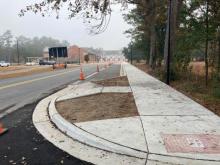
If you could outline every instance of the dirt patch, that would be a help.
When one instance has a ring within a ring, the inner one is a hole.
[[[189,69],[191,69],[192,73],[198,76],[205,76],[205,62],[190,62],[189,65]],[[212,73],[213,69],[210,65],[209,67],[209,75],[213,74]]]
[[[23,65],[21,66],[14,66],[4,67],[0,67],[0,72],[4,72],[13,71],[21,70],[27,68],[27,67]]]
[[[51,67],[42,67],[44,68],[37,67],[39,68],[34,68],[27,70],[29,69],[23,70],[15,71],[8,73],[4,73],[0,74],[0,79],[14,78],[17,77],[25,76],[39,73],[53,71],[53,68]]]
[[[95,83],[99,85],[106,86],[129,86],[129,82],[128,81],[127,76],[121,76],[123,77],[118,77],[110,79],[103,80],[97,81],[93,81],[93,83]]]
[[[73,123],[90,121],[117,118],[129,117],[133,116],[137,116],[139,115],[136,107],[132,93],[99,93],[101,94],[97,94],[73,99],[62,101],[56,103],[56,107],[58,111],[61,115],[62,116],[70,122]]]
[[[40,73],[53,71],[53,67],[51,66],[11,66],[9,67],[0,67],[0,79],[14,78],[17,77],[26,76],[35,74]],[[73,64],[68,64],[67,68],[73,68],[78,66],[79,65]]]

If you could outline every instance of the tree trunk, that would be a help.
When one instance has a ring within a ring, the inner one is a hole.
[[[156,53],[155,49],[156,41],[156,28],[155,30],[156,22],[156,1],[150,0],[142,0],[141,2],[143,7],[143,11],[145,16],[145,18],[144,18],[146,26],[145,27],[146,35],[149,35],[150,44],[149,55],[149,63],[150,67],[154,68],[155,57],[155,53]]]
[[[219,39],[218,44],[218,73],[220,73],[220,35],[219,37],[218,41]]]
[[[156,26],[156,2],[152,0],[150,0],[148,1],[149,5],[149,12],[150,10],[149,16],[150,24],[149,22],[150,28],[150,51],[149,66],[152,68],[154,68],[154,63],[156,52],[155,48],[156,42],[156,28],[155,30]]]
[[[180,10],[182,6],[182,0],[171,0],[171,8],[170,25],[170,32],[171,36],[170,37],[170,57],[172,57],[174,52],[175,46],[176,34],[176,30],[178,26],[179,28],[179,21],[177,20],[179,13]],[[165,42],[164,47],[164,64],[166,67],[167,63],[166,63],[167,61],[168,50],[168,46],[169,30],[168,32],[169,26],[169,21],[168,23],[169,17],[169,13],[168,16],[166,28]],[[169,5],[168,7],[168,12],[169,10]]]
[[[154,68],[155,59],[156,53],[156,48],[155,50],[156,42],[156,37],[155,24],[152,23],[151,28],[151,32],[150,37],[151,35],[150,42],[150,53],[149,66],[152,68]]]

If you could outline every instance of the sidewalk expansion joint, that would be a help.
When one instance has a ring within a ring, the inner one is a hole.
[[[116,154],[121,155],[127,156],[130,157],[144,160],[145,158],[135,156],[126,154],[118,153],[120,152],[115,152],[101,148],[97,147],[91,145],[78,140],[73,138],[65,132],[64,132],[58,128],[54,122],[50,119],[50,120],[47,121],[50,122],[51,125],[55,128],[57,128],[55,129],[69,138],[73,141],[76,141],[87,146],[97,149],[107,152]]]
[[[58,128],[58,127],[54,122],[54,120],[53,122],[50,115],[49,117],[50,121],[47,122],[49,122],[60,132],[74,141],[76,141],[82,144],[86,145],[90,147],[104,151],[112,153],[126,156],[140,159],[145,159],[145,158],[125,153],[121,153],[120,151],[116,151],[116,152],[109,150],[96,146],[90,145],[92,144],[85,143],[79,140],[74,138],[67,134],[67,133],[64,129],[64,131]],[[130,149],[135,151],[138,152],[145,154],[147,154],[147,152],[140,151],[136,149],[131,148],[126,146],[120,145],[120,144],[109,141],[107,142],[109,142],[116,145]],[[74,124],[71,123],[73,126],[91,135],[95,136],[95,137],[106,141],[106,139],[101,138],[96,135],[94,135],[80,128]],[[47,109],[47,113],[49,114],[49,110],[50,104]],[[62,116],[57,113],[61,118]],[[52,104],[52,101],[49,103]]]
[[[146,158],[145,165],[147,165],[148,158],[149,152],[148,144],[147,139],[145,132],[144,125],[143,127],[143,122],[139,113],[138,111],[139,116],[139,120],[140,120],[143,133],[145,141],[147,152]],[[133,92],[133,88],[132,90],[131,86],[129,81],[129,88],[130,87],[132,94]],[[136,103],[136,99],[135,102],[136,107],[137,107]],[[129,80],[128,78],[128,82]]]
[[[88,133],[96,137],[104,140],[117,145],[131,149],[136,151],[144,153],[148,153],[148,151],[145,151],[137,149],[124,145],[114,142],[109,140],[96,135],[95,134],[85,130],[81,128],[74,124],[73,123],[74,126],[82,130],[83,131]]]
[[[146,157],[145,165],[147,165],[148,158],[149,154],[149,151],[147,139],[145,131],[141,117],[139,115],[139,120],[140,118],[141,125],[143,132],[145,140],[147,151],[148,151]]]

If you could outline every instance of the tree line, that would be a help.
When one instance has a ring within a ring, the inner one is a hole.
[[[168,41],[170,42],[171,68],[171,79],[177,78],[181,74],[189,71],[189,63],[194,59],[205,61],[205,83],[208,84],[208,79],[210,76],[219,77],[220,71],[220,0],[171,0],[167,1],[153,0],[138,0],[135,6],[128,14],[124,15],[125,21],[133,27],[125,32],[125,33],[130,35],[132,39],[131,43],[123,51],[127,58],[131,60],[131,52],[133,52],[133,58],[138,60],[145,59],[147,63],[153,70],[159,68],[162,66],[166,66],[168,51],[167,53]],[[168,30],[170,27],[170,40],[168,40]],[[212,69],[212,75],[209,75],[209,69]],[[170,23],[169,20],[169,11],[171,12],[170,19]],[[141,55],[136,53],[136,51],[141,52]]]
[[[210,67],[219,77],[220,67],[220,0],[169,0],[165,1],[157,0],[125,0],[121,1],[117,0],[65,0],[66,1],[57,0],[43,1],[24,7],[20,12],[19,16],[24,16],[26,12],[32,12],[41,14],[43,17],[52,11],[55,13],[57,18],[59,18],[59,11],[67,6],[67,12],[70,19],[77,16],[83,17],[86,23],[90,24],[94,33],[99,33],[104,31],[108,25],[113,10],[112,5],[120,4],[125,11],[131,3],[134,7],[128,15],[127,13],[124,17],[127,22],[134,27],[126,31],[131,37],[132,41],[127,48],[124,48],[124,53],[129,60],[131,52],[133,52],[133,58],[140,59],[144,58],[153,70],[167,65],[168,54],[171,55],[171,79],[175,79],[179,73],[188,71],[189,62],[194,58],[200,58],[205,61],[205,79],[206,85],[208,84],[209,72]]]
[[[17,37],[13,35],[11,31],[7,29],[7,31],[0,35],[0,60],[3,60],[11,63],[24,62],[25,62],[27,57],[42,57],[43,55],[43,50],[47,47],[65,46],[69,46],[69,45],[68,41],[59,41],[59,40],[48,37],[42,36],[44,37],[36,37],[30,38],[23,36],[22,35]]]

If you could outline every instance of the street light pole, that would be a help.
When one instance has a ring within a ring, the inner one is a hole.
[[[171,42],[171,38],[170,40],[171,36],[171,13],[172,7],[172,3],[171,1],[173,0],[169,0],[169,6],[168,21],[168,45],[167,50],[168,48],[167,52],[167,56],[166,63],[167,67],[166,65],[166,84],[169,85],[170,85],[170,58],[171,54],[170,56]]]

